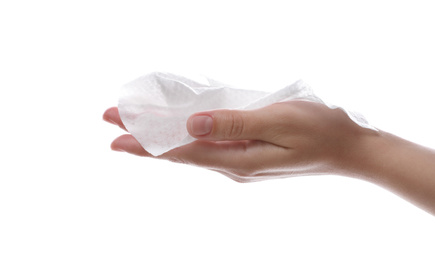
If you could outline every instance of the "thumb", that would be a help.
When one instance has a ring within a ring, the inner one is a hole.
[[[196,113],[189,117],[186,124],[189,134],[197,139],[208,140],[256,140],[260,139],[261,128],[264,128],[261,118],[252,111],[230,110],[217,110],[213,111]]]

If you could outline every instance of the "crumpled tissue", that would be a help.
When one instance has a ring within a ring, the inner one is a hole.
[[[363,116],[357,113],[348,111],[342,108],[327,104],[314,94],[311,88],[301,80],[273,93],[233,88],[222,83],[209,79],[203,82],[196,81],[180,76],[168,73],[154,72],[141,77],[122,86],[118,107],[121,119],[126,128],[143,147],[146,151],[156,156],[196,140],[188,134],[186,127],[187,120],[193,113],[218,109],[255,109],[267,106],[271,104],[295,99],[299,99],[321,103],[333,108],[339,108],[346,112],[353,121],[362,127],[377,130],[366,121]]]

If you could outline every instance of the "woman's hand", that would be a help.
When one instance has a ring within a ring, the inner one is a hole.
[[[366,129],[356,125],[341,109],[331,109],[324,105],[305,101],[289,101],[250,111],[220,110],[197,113],[189,118],[186,126],[189,133],[199,140],[172,150],[156,158],[203,167],[219,172],[238,182],[247,182],[301,175],[324,174],[338,174],[363,179],[387,188],[431,213],[435,215],[435,151],[400,138],[385,132]],[[112,149],[142,156],[153,157],[129,134],[118,137],[112,144]],[[104,119],[125,129],[119,116],[117,108],[109,108],[104,115]]]
[[[368,136],[376,135],[375,131],[362,128],[357,125],[340,109],[331,109],[324,105],[306,101],[291,101],[275,104],[256,110],[241,111],[233,110],[218,110],[193,114],[188,120],[186,126],[190,135],[199,140],[170,151],[157,158],[204,167],[221,173],[239,182],[246,182],[299,175],[332,173],[347,174],[354,173],[352,161],[356,159],[357,155],[355,151],[364,145],[363,140]],[[112,149],[142,156],[153,157],[130,135],[124,135],[117,138],[112,144]],[[104,115],[104,119],[125,129],[119,116],[117,108],[109,108]]]

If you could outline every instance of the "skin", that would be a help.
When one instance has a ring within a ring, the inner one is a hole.
[[[155,157],[145,151],[135,138],[128,134],[120,136],[113,141],[111,148],[116,151],[122,151],[136,155],[168,160],[202,167],[216,171],[238,182],[248,182],[305,175],[335,174],[365,180],[381,186],[399,195],[435,216],[435,150],[418,145],[383,131],[375,131],[357,126],[341,109],[331,109],[324,105],[306,101],[291,101],[274,104],[260,109],[247,111],[227,110],[218,110],[196,113],[189,118],[186,125],[188,133],[199,140],[172,150],[162,155]],[[119,116],[118,109],[114,107],[108,109],[104,114],[103,119],[126,130]]]

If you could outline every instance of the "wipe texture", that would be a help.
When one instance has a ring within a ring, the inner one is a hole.
[[[127,129],[143,147],[147,151],[153,155],[157,156],[177,147],[187,144],[196,140],[187,133],[186,124],[188,117],[197,112],[219,109],[257,109],[274,103],[296,99],[301,99],[326,104],[316,96],[310,88],[300,80],[274,93],[270,93],[259,91],[236,89],[210,79],[202,83],[168,73],[156,72],[141,77],[123,86],[121,90],[118,107],[121,119]],[[366,128],[377,130],[369,125],[363,116],[343,109],[355,123]],[[335,106],[327,105],[331,108],[339,108]]]

